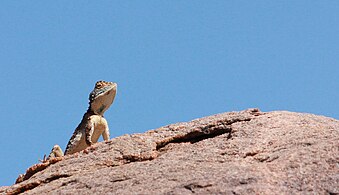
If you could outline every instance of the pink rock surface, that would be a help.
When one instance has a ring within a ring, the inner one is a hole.
[[[198,119],[188,122],[173,124],[140,134],[126,135],[115,138],[107,142],[98,143],[82,152],[73,155],[65,156],[63,160],[51,164],[42,170],[31,175],[21,182],[8,187],[0,187],[0,194],[44,194],[49,193],[66,194],[215,194],[339,194],[339,120],[316,115],[279,111],[263,113],[256,109],[250,109],[245,111],[224,113]]]

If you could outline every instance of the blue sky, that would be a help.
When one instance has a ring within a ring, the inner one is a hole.
[[[97,79],[118,82],[118,92],[115,102],[105,115],[110,126],[111,137],[142,132],[176,122],[185,121],[222,112],[234,111],[257,107],[264,111],[283,110],[312,113],[339,119],[339,1],[263,1],[99,1],[0,1],[0,23],[1,105],[3,110],[0,114],[1,132],[0,186],[12,184],[18,175],[42,158],[56,143],[64,148],[88,106],[88,95]]]

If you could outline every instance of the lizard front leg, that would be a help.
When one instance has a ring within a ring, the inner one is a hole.
[[[90,146],[92,145],[92,137],[94,130],[94,123],[90,120],[88,120],[85,126],[85,137],[86,135],[85,140],[87,145]]]
[[[102,134],[104,141],[108,141],[110,138],[110,136],[108,124],[105,118],[102,118],[102,122],[104,126],[104,130]]]

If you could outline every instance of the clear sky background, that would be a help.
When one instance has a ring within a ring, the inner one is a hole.
[[[284,110],[317,114],[339,119],[339,1],[332,0],[325,1],[295,0],[279,1],[263,0],[251,1],[85,1],[0,1],[0,45],[1,107],[0,120],[1,124],[0,145],[0,186],[13,184],[18,175],[34,164],[52,149],[54,144],[58,144],[64,149],[75,128],[79,123],[88,106],[88,95],[98,80],[114,81],[118,83],[118,92],[115,102],[105,114],[111,130],[111,137],[142,132],[176,122],[187,121],[201,117],[223,112],[244,110],[248,108],[257,107],[263,111]]]

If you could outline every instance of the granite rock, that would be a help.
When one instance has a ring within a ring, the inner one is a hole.
[[[48,193],[63,194],[206,194],[339,194],[339,121],[328,117],[283,111],[261,112],[257,109],[249,109],[241,112],[229,112],[206,117],[187,122],[173,124],[139,134],[126,135],[111,139],[110,141],[98,143],[82,152],[66,156],[61,160],[50,163],[37,171],[26,176],[22,174],[22,180],[12,186],[0,188],[0,194],[44,194]]]

